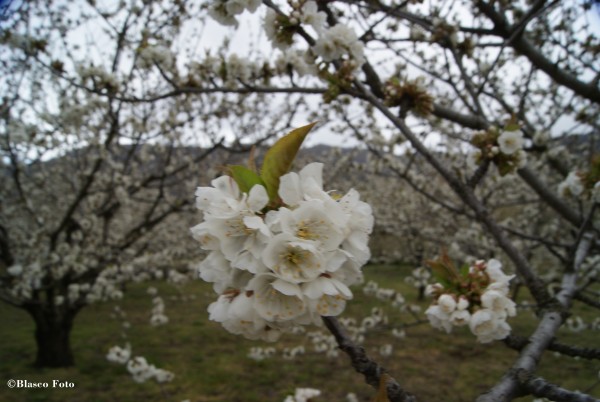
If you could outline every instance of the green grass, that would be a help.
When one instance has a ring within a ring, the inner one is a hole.
[[[285,335],[281,342],[274,345],[251,341],[229,334],[216,323],[208,321],[206,308],[215,298],[210,285],[197,280],[183,287],[182,292],[187,297],[194,295],[196,299],[185,302],[181,300],[179,291],[164,283],[153,283],[165,301],[169,324],[156,328],[149,326],[151,298],[146,292],[148,284],[131,285],[123,302],[93,305],[83,310],[77,318],[72,335],[72,344],[77,366],[66,369],[34,369],[31,365],[34,359],[33,323],[26,313],[3,304],[0,308],[3,324],[0,329],[0,401],[181,401],[187,399],[196,402],[211,401],[236,402],[281,401],[297,387],[313,387],[323,391],[322,401],[343,401],[347,392],[355,392],[361,401],[370,401],[375,393],[350,366],[345,355],[332,360],[311,351],[306,337],[298,335]],[[364,346],[406,389],[418,395],[421,401],[470,401],[490,387],[510,366],[517,354],[500,343],[482,345],[464,328],[450,335],[434,330],[428,324],[407,328],[407,338],[399,340],[392,337],[389,330],[377,329],[369,333]],[[124,345],[119,321],[109,317],[116,304],[125,309],[131,328],[127,331],[135,355],[145,356],[149,362],[176,373],[174,381],[161,387],[153,382],[138,384],[132,381],[124,366],[108,362],[104,357],[111,345]],[[547,353],[541,363],[539,374],[551,381],[573,389],[585,390],[596,382],[600,365],[597,361],[577,361]],[[398,266],[370,266],[365,268],[366,278],[376,280],[380,286],[400,290],[409,303],[416,303],[416,290],[402,282],[406,270]],[[284,360],[280,355],[258,363],[246,357],[251,346],[276,346],[280,352],[286,346],[294,346],[305,344],[308,353],[291,361]],[[34,382],[58,380],[76,383],[74,389],[9,389],[5,384],[10,379],[20,379]],[[343,315],[360,318],[376,306],[383,305],[378,300],[364,296],[359,287]],[[573,334],[565,330],[559,333],[558,340],[588,347],[598,347],[597,333],[588,332]],[[522,311],[509,322],[518,334],[527,335],[536,323],[530,311]],[[383,304],[391,324],[411,321],[410,316]],[[378,346],[389,342],[395,347],[392,356],[383,358],[378,353]],[[576,312],[589,322],[595,316],[591,310],[579,307]],[[592,394],[600,398],[600,386],[593,389]],[[417,303],[425,310],[428,300]]]

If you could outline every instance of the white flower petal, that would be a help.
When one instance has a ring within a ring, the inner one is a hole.
[[[254,185],[250,190],[248,200],[248,204],[250,211],[254,212],[258,212],[262,210],[269,202],[269,198],[266,189],[261,185]]]

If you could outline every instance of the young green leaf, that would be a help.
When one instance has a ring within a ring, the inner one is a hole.
[[[305,137],[316,123],[316,121],[310,124],[293,130],[285,136],[278,140],[267,152],[265,156],[260,176],[265,185],[270,200],[275,201],[278,197],[279,181],[280,177],[289,171],[296,155]]]
[[[445,287],[448,288],[452,287],[460,282],[460,278],[459,273],[449,256],[447,254],[445,250],[443,250],[440,256],[437,260],[429,260],[425,263],[431,268],[434,278]]]
[[[260,176],[255,172],[248,168],[244,166],[238,165],[230,165],[228,167],[230,174],[237,184],[240,190],[245,193],[249,193],[250,189],[257,184],[264,185],[264,184]]]
[[[504,128],[504,131],[516,131],[520,129],[520,125],[518,124],[518,120],[517,116],[513,114],[506,124]]]

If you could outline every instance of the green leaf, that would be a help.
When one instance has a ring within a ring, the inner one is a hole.
[[[275,201],[278,197],[279,181],[280,177],[288,172],[291,167],[295,157],[305,137],[316,123],[314,122],[305,126],[293,130],[285,136],[278,140],[267,152],[265,156],[261,172],[261,178],[264,183],[271,202]]]
[[[518,119],[514,113],[506,124],[504,128],[504,131],[516,131],[520,129],[520,127],[518,123]]]
[[[470,265],[468,264],[464,264],[460,269],[460,276],[463,278],[467,278],[470,270]]]
[[[459,272],[448,255],[444,249],[440,256],[437,260],[427,260],[426,263],[431,269],[432,273],[436,280],[440,283],[446,288],[454,288],[460,281]]]
[[[249,193],[250,189],[257,184],[264,185],[263,181],[259,175],[255,172],[248,168],[244,166],[238,165],[229,165],[228,168],[231,176],[235,181],[238,185],[240,190],[245,193]]]

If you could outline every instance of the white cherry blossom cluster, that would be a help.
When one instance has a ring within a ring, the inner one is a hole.
[[[299,355],[305,354],[305,350],[304,346],[300,345],[299,346],[288,348],[284,348],[282,356],[284,360],[293,360]]]
[[[384,344],[379,347],[379,354],[384,357],[388,357],[392,355],[393,351],[393,346],[390,344]]]
[[[498,142],[499,150],[506,155],[512,155],[522,150],[524,143],[524,138],[523,133],[520,129],[515,131],[503,131],[498,138]]]
[[[250,11],[252,14],[261,4],[261,0],[220,0],[212,2],[208,11],[210,16],[222,25],[231,26],[237,26],[238,23],[236,17],[241,14],[246,10]]]
[[[397,308],[403,311],[410,308],[412,306],[407,305],[404,296],[399,292],[394,289],[380,287],[378,283],[374,281],[370,280],[363,288],[363,293],[368,296],[374,297],[380,300],[390,302],[392,306]]]
[[[152,299],[153,307],[151,313],[150,324],[153,326],[158,326],[163,325],[169,322],[168,317],[164,313],[165,304],[162,298],[157,296]]]
[[[289,15],[283,14],[278,14],[273,8],[268,8],[266,14],[264,22],[264,27],[267,37],[271,42],[273,46],[281,50],[285,50],[294,44],[293,35],[302,23],[304,28],[309,27],[319,34],[325,29],[327,16],[324,12],[318,11],[318,7],[316,1],[291,2],[292,10]]]
[[[420,267],[413,269],[410,276],[405,277],[405,282],[412,285],[416,288],[423,288],[428,285],[431,278],[431,273],[424,267]]]
[[[249,358],[256,361],[261,361],[269,358],[275,355],[276,351],[277,350],[273,347],[265,347],[267,348],[259,347],[252,347],[249,352],[247,356]]]
[[[333,61],[342,58],[342,56],[347,55],[360,66],[365,63],[364,48],[363,43],[361,42],[353,29],[343,24],[337,24],[321,33],[313,49],[316,54],[320,56],[325,62]]]
[[[339,318],[339,322],[344,326],[350,339],[357,344],[363,344],[368,331],[380,329],[388,324],[388,318],[381,308],[374,307],[369,315],[358,321],[354,318],[350,317],[343,317]],[[339,356],[339,347],[334,336],[319,330],[315,331],[305,332],[304,327],[296,326],[290,332],[297,334],[305,334],[310,346],[310,350],[315,353],[324,354],[329,358],[335,358]],[[247,357],[254,360],[259,361],[267,359],[275,356],[278,350],[272,347],[251,347]],[[298,356],[306,353],[307,348],[303,345],[283,348],[280,356],[285,360],[293,360]],[[404,330],[395,328],[392,331],[392,335],[397,338],[401,339],[406,336]],[[388,351],[387,347],[380,349],[384,354]]]
[[[485,343],[502,339],[509,335],[511,328],[506,321],[507,317],[516,316],[516,304],[508,297],[509,287],[509,282],[515,275],[504,275],[500,261],[492,259],[487,262],[480,260],[470,267],[464,278],[451,286],[445,287],[439,283],[428,285],[426,293],[434,297],[434,302],[425,312],[431,325],[436,328],[450,333],[453,327],[468,325],[472,333],[477,336],[478,342]]]
[[[579,198],[585,190],[585,187],[580,174],[575,171],[571,171],[568,175],[558,186],[558,193],[564,197],[568,197]]]
[[[145,47],[139,51],[139,57],[136,62],[138,67],[144,69],[148,69],[152,68],[156,65],[163,69],[168,69],[173,65],[174,61],[174,57],[172,51],[168,47],[161,45],[157,45],[155,46],[149,46]]]
[[[485,160],[489,160],[493,162],[498,169],[501,176],[511,173],[526,166],[527,162],[527,154],[524,149],[525,139],[523,132],[513,124],[509,124],[507,128],[501,129],[494,127],[489,128],[487,131],[474,135],[471,142],[477,149],[468,155],[467,160],[467,165],[472,169],[476,169]]]
[[[354,29],[346,25],[339,23],[331,27],[326,26],[326,14],[318,9],[317,3],[312,0],[294,4],[294,9],[289,16],[278,15],[274,10],[268,8],[264,25],[267,36],[274,46],[284,51],[293,45],[293,36],[295,29],[301,24],[305,27],[310,26],[315,32],[318,37],[312,50],[316,56],[320,56],[325,63],[341,59],[345,57],[353,61],[357,67],[365,62],[363,42],[358,37]]]
[[[296,388],[294,395],[290,395],[285,398],[283,402],[309,402],[313,400],[313,398],[317,397],[321,395],[321,391],[316,389],[308,388]]]
[[[346,301],[353,298],[349,286],[362,281],[361,267],[369,260],[368,238],[373,226],[373,218],[370,206],[360,200],[359,193],[352,189],[345,195],[338,198],[323,190],[322,177],[322,163],[311,163],[298,173],[292,172],[281,176],[278,191],[282,206],[272,207],[265,187],[259,184],[252,186],[248,193],[241,192],[237,183],[230,176],[222,176],[212,181],[212,187],[199,187],[196,193],[196,205],[204,213],[204,221],[191,229],[193,236],[209,254],[198,267],[200,278],[213,284],[214,290],[221,296],[209,306],[210,319],[221,323],[229,332],[242,335],[250,339],[277,340],[282,332],[290,331],[295,325],[320,324],[320,316],[337,316],[344,310]]]
[[[173,373],[163,369],[157,368],[154,365],[148,364],[145,358],[140,356],[132,358],[128,361],[126,367],[135,382],[142,383],[153,378],[158,383],[170,382],[174,377]]]
[[[131,350],[130,345],[127,345],[123,348],[116,346],[111,347],[106,357],[111,362],[126,365],[128,371],[132,376],[133,380],[138,383],[142,383],[153,378],[156,382],[161,383],[170,382],[174,378],[174,374],[166,370],[157,368],[153,365],[149,364],[144,357],[137,357],[131,358]]]
[[[566,320],[565,324],[567,329],[571,331],[576,333],[581,332],[588,328],[588,326],[583,320],[580,316],[573,316],[575,317],[570,317]]]

